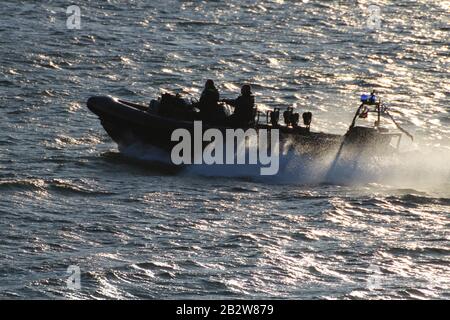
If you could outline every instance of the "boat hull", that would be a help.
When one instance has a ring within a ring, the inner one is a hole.
[[[86,105],[92,112],[98,116],[106,132],[120,147],[126,147],[135,143],[148,144],[169,152],[178,142],[171,139],[173,131],[180,128],[185,129],[194,135],[194,122],[170,118],[159,115],[155,112],[149,112],[147,107],[106,96],[90,97]],[[373,129],[356,127],[345,136],[323,133],[311,132],[305,128],[289,128],[278,126],[281,146],[292,148],[298,153],[314,157],[322,156],[327,153],[336,152],[345,143],[345,153],[382,152],[388,147],[392,137],[388,135],[382,135]],[[223,132],[231,127],[203,124],[202,128],[203,132],[213,127]],[[269,125],[258,125],[255,129],[266,129],[270,132],[273,128]],[[204,143],[204,147],[209,143]],[[241,128],[245,130],[249,128]]]

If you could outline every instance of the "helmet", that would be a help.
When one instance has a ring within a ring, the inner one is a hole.
[[[205,84],[205,88],[208,89],[215,88],[215,86],[213,80],[209,79],[208,79]]]
[[[246,84],[242,86],[241,89],[241,94],[246,95],[250,95],[252,93],[251,90],[251,86],[247,84]]]

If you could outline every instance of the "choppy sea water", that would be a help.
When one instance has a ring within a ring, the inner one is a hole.
[[[363,298],[450,299],[450,166],[449,1],[378,1],[381,24],[368,24],[370,1],[128,1],[76,1],[81,10],[81,30],[69,30],[66,25],[67,1],[3,1],[0,7],[0,298],[223,298],[358,299]],[[240,177],[238,168],[195,168],[174,174],[146,161],[156,156],[152,150],[140,148],[121,153],[104,131],[97,118],[84,107],[90,95],[108,94],[145,104],[166,88],[197,97],[206,78],[214,78],[224,96],[233,97],[243,82],[252,83],[260,109],[293,105],[300,111],[313,111],[313,131],[344,133],[357,106],[359,94],[377,89],[390,105],[400,123],[415,135],[414,143],[404,140],[401,154],[393,158],[340,166],[329,184],[321,180],[321,167],[311,171],[306,160],[293,156],[278,177]],[[67,287],[69,265],[80,267],[81,289]]]

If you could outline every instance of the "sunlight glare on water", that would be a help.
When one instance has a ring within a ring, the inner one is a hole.
[[[0,7],[0,178],[0,298],[70,298],[93,299],[174,298],[214,298],[411,299],[450,298],[450,250],[449,246],[450,206],[450,156],[449,1],[378,1],[381,11],[380,27],[368,25],[370,1],[131,1],[77,1],[81,10],[81,29],[67,29],[66,1],[4,1]],[[109,95],[145,104],[165,90],[180,92],[190,98],[197,98],[207,78],[215,79],[222,97],[235,98],[242,83],[251,83],[260,110],[294,105],[299,112],[313,112],[312,130],[343,134],[348,128],[361,94],[376,89],[401,124],[415,135],[414,142],[403,139],[400,155],[387,159],[342,162],[331,175],[332,181],[325,180],[333,154],[316,163],[287,152],[279,176],[261,178],[240,167],[213,168],[199,167],[180,172],[168,171],[152,163],[166,161],[168,156],[138,145],[119,149],[103,130],[96,116],[84,107],[88,96]],[[69,290],[66,284],[70,264],[81,267],[81,290]]]

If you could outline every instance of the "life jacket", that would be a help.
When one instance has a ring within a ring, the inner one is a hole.
[[[207,108],[212,106],[216,106],[220,98],[218,90],[215,88],[208,88],[203,91],[200,98],[199,103],[201,111],[205,107]]]
[[[240,95],[235,101],[234,103],[236,116],[244,121],[251,121],[254,115],[255,99],[253,95]]]

